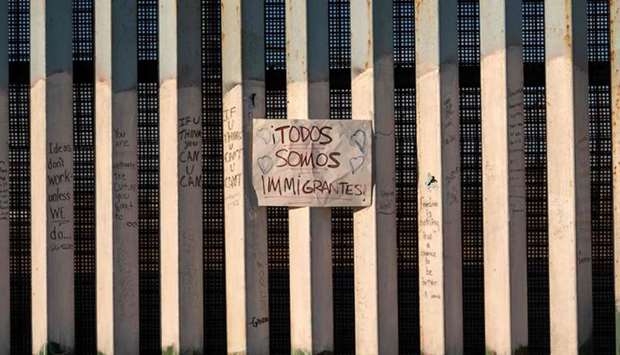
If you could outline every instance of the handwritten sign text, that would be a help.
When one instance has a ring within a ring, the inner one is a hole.
[[[253,124],[253,183],[260,205],[269,206],[300,206],[323,207],[350,206],[367,206],[371,203],[372,187],[372,176],[371,172],[372,160],[372,130],[370,121],[356,120],[274,120],[254,119]]]

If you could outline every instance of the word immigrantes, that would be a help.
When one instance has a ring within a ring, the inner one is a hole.
[[[345,181],[333,182],[329,182],[319,179],[296,177],[281,177],[261,176],[262,184],[263,194],[267,195],[272,193],[281,196],[292,195],[294,196],[320,193],[318,194],[353,196],[362,196],[366,194],[368,186],[365,184],[352,184]]]
[[[372,130],[370,121],[357,120],[279,120],[253,119],[252,181],[259,205],[270,206],[305,206],[328,207],[349,206],[368,206],[372,194],[371,163],[372,151]],[[230,148],[230,155],[234,153]]]

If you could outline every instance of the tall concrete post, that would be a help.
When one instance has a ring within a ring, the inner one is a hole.
[[[48,307],[47,300],[48,296],[47,281],[47,238],[46,173],[47,169],[46,158],[46,107],[45,103],[46,87],[45,52],[45,2],[41,0],[31,0],[30,5],[30,83],[31,89],[30,114],[30,149],[31,157],[30,161],[31,185],[31,296],[32,328],[32,350],[33,354],[46,351],[48,335],[47,322],[48,316],[47,311]]]
[[[137,0],[111,1],[112,13],[112,84],[112,164],[113,182],[113,266],[114,352],[118,354],[139,354],[139,261],[137,151]]]
[[[177,161],[178,155],[177,122],[178,118],[177,93],[177,2],[173,0],[159,0],[159,7],[159,97],[159,128],[160,194],[160,217],[161,293],[161,333],[162,351],[172,354],[179,354],[180,331],[179,326],[179,243],[178,204],[179,200],[178,169]]]
[[[178,156],[179,234],[179,311],[180,353],[202,353],[204,340],[203,263],[203,231],[202,198],[203,181],[202,172],[202,138],[201,33],[201,5],[199,1],[182,1],[177,3],[178,9],[177,31],[178,79]]]
[[[551,339],[551,353],[572,354],[583,353],[589,349],[592,331],[592,303],[590,189],[588,123],[588,71],[586,53],[586,2],[579,0],[545,2],[545,19],[547,123],[547,157],[549,225],[549,279]]]
[[[95,133],[96,193],[96,306],[97,350],[103,354],[114,354],[114,335],[113,276],[113,190],[112,155],[113,144],[112,115],[112,88],[111,84],[112,64],[112,21],[111,2],[104,0],[96,0],[94,5],[95,11]]]
[[[229,353],[265,354],[269,352],[269,318],[266,208],[258,207],[252,184],[251,146],[252,142],[252,119],[265,117],[264,0],[231,0],[222,2],[221,14],[222,30],[223,145],[224,168],[225,255],[226,275],[227,339]]]
[[[510,354],[522,352],[528,343],[527,296],[527,254],[525,194],[523,87],[523,73],[521,27],[521,0],[482,0],[480,4],[481,77],[482,129],[484,250],[485,338],[488,351],[497,354]]]
[[[73,93],[72,66],[72,0],[55,1],[52,6],[46,6],[45,0],[31,0],[31,180],[32,192],[32,254],[33,352],[40,352],[47,343],[50,350],[72,352],[74,345],[74,295],[73,250],[74,246],[73,231],[73,116],[72,97]]]
[[[394,87],[392,1],[388,0],[351,1],[351,61],[352,119],[369,119],[373,121],[374,134],[373,149],[373,175],[375,184],[371,206],[357,210],[354,214],[354,250],[355,334],[357,354],[398,354],[397,254],[395,176],[394,103]]]
[[[10,347],[10,316],[11,312],[10,307],[10,274],[9,205],[9,121],[8,95],[8,0],[0,0],[0,12],[7,15],[0,17],[0,353],[9,353]]]
[[[612,55],[610,56],[611,78],[611,94],[612,162],[613,172],[612,176],[613,196],[613,221],[620,221],[620,58],[617,51],[620,46],[620,0],[610,0],[609,5],[610,20],[609,24],[610,32],[610,46]],[[617,334],[615,344],[616,354],[620,353],[620,315],[620,223],[616,222],[614,226],[613,238],[614,238],[614,277],[615,311],[615,334]]]
[[[416,52],[416,113],[417,119],[419,247],[421,351],[426,354],[463,354],[463,337],[461,253],[461,211],[459,119],[459,99],[457,53],[457,0],[432,0],[416,2],[415,14]]]
[[[289,237],[291,348],[292,353],[316,354],[324,352],[333,352],[333,311],[332,278],[327,276],[332,275],[331,246],[331,210],[327,208],[290,208],[289,213]],[[328,32],[328,0],[286,0],[286,33],[288,117],[292,119],[329,119],[329,71]]]

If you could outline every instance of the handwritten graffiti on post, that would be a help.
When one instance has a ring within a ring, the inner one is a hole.
[[[9,195],[9,169],[8,162],[0,159],[0,221],[9,221],[9,206],[10,202]]]
[[[253,184],[260,206],[321,207],[356,206],[367,206],[371,204],[372,188],[372,130],[371,121],[361,120],[277,120],[253,119]]]
[[[49,142],[47,154],[47,187],[48,229],[49,247],[52,252],[66,250],[72,250],[74,246],[73,243],[72,208],[73,200],[72,192],[73,188],[73,171],[72,167],[69,163],[73,153],[73,148],[72,144],[66,144],[59,142]]]

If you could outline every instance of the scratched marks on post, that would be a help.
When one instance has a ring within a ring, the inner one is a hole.
[[[4,160],[0,160],[0,221],[9,221],[9,206],[10,202],[9,195],[9,169],[8,162]]]
[[[200,190],[202,187],[202,169],[201,164],[202,142],[201,116],[183,116],[178,119],[178,137],[179,147],[178,151],[179,171],[179,186],[183,189],[195,189]]]
[[[427,306],[431,306],[431,312],[441,310],[444,296],[444,278],[451,272],[445,263],[449,262],[449,251],[444,242],[460,237],[460,233],[455,233],[454,227],[449,220],[456,210],[460,210],[460,140],[458,106],[449,95],[441,100],[441,114],[437,117],[441,125],[441,131],[436,126],[431,130],[427,127],[426,136],[424,140],[425,155],[420,164],[419,201],[418,209],[419,241],[420,295],[425,301]]]
[[[115,160],[113,166],[113,209],[114,217],[117,226],[124,228],[138,229],[137,212],[137,196],[138,194],[136,154],[135,140],[130,139],[127,130],[120,128],[115,128],[113,134],[113,140],[115,155]]]
[[[73,145],[59,142],[49,142],[47,153],[47,197],[48,219],[48,243],[49,247],[52,252],[66,250],[72,250],[74,245],[73,238],[72,208],[73,202],[73,171],[71,162],[73,151]]]
[[[524,146],[525,142],[524,133],[523,91],[519,88],[510,92],[508,99],[508,161],[509,173],[508,177],[509,181],[509,201],[511,213],[519,213],[524,219],[525,209],[525,165]]]
[[[225,206],[239,206],[243,193],[243,142],[242,119],[240,107],[233,105],[224,108],[223,115],[223,141],[224,149],[223,154],[224,174]]]
[[[434,193],[429,193],[427,197],[421,194],[420,199],[420,214],[419,218],[420,234],[420,283],[422,287],[421,292],[424,298],[431,299],[441,299],[442,290],[441,279],[441,265],[442,255],[441,248],[436,245],[442,242],[442,228],[440,219],[436,217],[440,207]],[[437,183],[431,177],[425,184],[429,190],[436,190]]]

